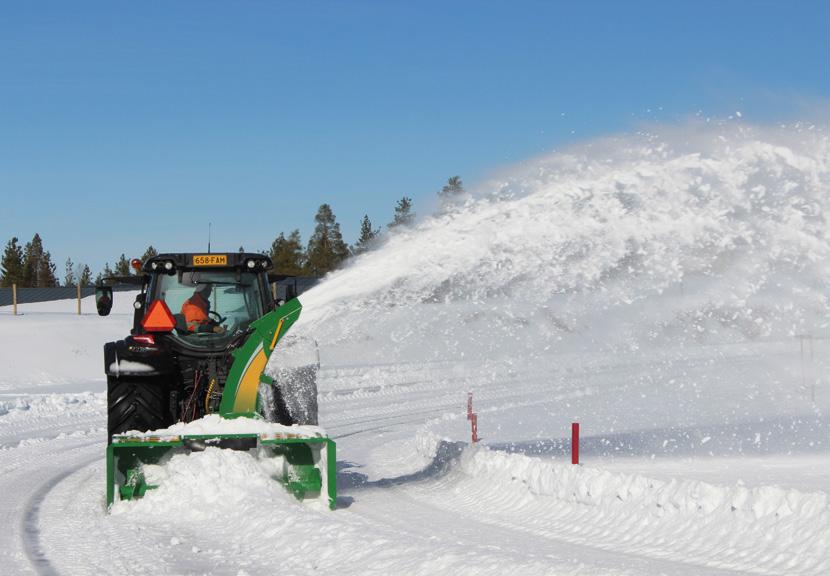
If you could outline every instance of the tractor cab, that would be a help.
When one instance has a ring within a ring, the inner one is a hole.
[[[232,339],[248,330],[251,323],[276,307],[271,295],[267,270],[271,263],[267,257],[254,254],[213,254],[207,255],[171,254],[158,256],[143,264],[143,270],[148,277],[145,299],[142,303],[145,314],[134,330],[159,331],[148,323],[151,309],[160,309],[173,328],[168,332],[183,345],[201,348],[225,348]]]
[[[113,300],[112,284],[132,284],[142,291],[136,296],[134,323],[131,334],[167,333],[183,347],[209,348],[224,348],[237,336],[247,331],[250,323],[272,310],[280,303],[296,295],[289,285],[286,289],[286,298],[276,303],[272,296],[271,283],[286,277],[267,273],[272,264],[269,258],[261,254],[248,253],[202,254],[177,253],[159,255],[144,262],[134,260],[132,264],[137,274],[132,276],[106,278],[105,283],[96,287],[96,305],[99,315],[105,316],[110,313]]]
[[[175,322],[174,335],[192,345],[203,346],[222,342],[232,335],[247,328],[250,323],[263,315],[265,304],[258,276],[248,273],[238,274],[232,271],[212,270],[191,270],[175,275],[159,275],[151,286],[151,303],[159,300],[164,302],[173,315]]]

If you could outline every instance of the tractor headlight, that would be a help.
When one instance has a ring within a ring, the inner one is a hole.
[[[174,266],[173,262],[171,261],[166,261],[164,264],[164,268],[168,271],[172,270]]]
[[[250,258],[247,262],[247,266],[249,269],[253,269],[254,268],[256,264],[255,260],[251,259]]]
[[[156,270],[158,267],[158,263],[156,262],[152,262],[151,265],[152,270]]]

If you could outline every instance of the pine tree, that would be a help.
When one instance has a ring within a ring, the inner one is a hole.
[[[348,257],[349,253],[347,244],[343,241],[341,232],[330,205],[322,203],[315,217],[316,226],[313,234],[309,240],[306,257],[306,270],[312,274],[321,276],[334,269]]]
[[[238,250],[239,253],[245,253],[245,251],[244,246],[240,246]]]
[[[37,272],[37,287],[55,287],[59,285],[59,283],[56,271],[56,265],[51,260],[50,252],[46,251],[40,260]]]
[[[393,222],[388,224],[388,228],[393,229],[402,226],[409,226],[414,222],[415,214],[412,210],[412,199],[408,197],[404,197],[396,203]]]
[[[49,252],[44,250],[42,240],[36,232],[31,242],[27,243],[24,250],[23,271],[21,285],[28,287],[52,287],[58,285],[58,280],[56,274],[56,267],[51,261],[51,256]]]
[[[142,264],[146,262],[150,259],[158,255],[158,252],[151,244],[145,251],[143,255],[141,256],[141,260]]]
[[[0,286],[5,287],[10,287],[14,284],[22,285],[24,270],[24,256],[23,249],[18,244],[18,237],[13,237],[7,244],[0,265]]]
[[[300,275],[303,271],[304,257],[300,233],[296,228],[287,239],[283,232],[276,238],[272,244],[269,255],[273,264],[273,269],[277,274],[296,275]]]
[[[115,275],[120,276],[128,276],[130,273],[130,261],[126,257],[123,252],[120,257],[115,266]]]
[[[91,275],[91,271],[88,265],[83,265],[78,276],[79,280],[78,281],[80,286],[84,287],[89,286],[92,280]]]
[[[448,179],[446,184],[438,193],[440,200],[440,206],[438,210],[439,213],[445,213],[450,211],[464,202],[469,197],[463,186],[460,176],[453,176]]]
[[[354,255],[358,255],[363,253],[370,249],[380,232],[380,229],[374,229],[368,215],[365,214],[361,222],[360,235],[352,250]]]
[[[460,177],[456,175],[448,179],[447,184],[443,186],[442,190],[439,192],[439,196],[443,199],[448,200],[454,200],[464,195],[465,191],[463,187],[463,183]]]
[[[38,272],[40,268],[40,262],[43,257],[43,247],[42,240],[37,232],[31,241],[27,243],[24,249],[23,271],[21,285],[25,287],[38,287]]]
[[[64,286],[69,287],[74,287],[76,284],[75,272],[75,268],[74,264],[71,259],[72,258],[67,258],[65,265],[65,269]]]

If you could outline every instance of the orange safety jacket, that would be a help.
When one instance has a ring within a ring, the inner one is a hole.
[[[208,304],[200,295],[196,294],[184,302],[181,311],[185,319],[188,330],[192,332],[198,332],[200,327],[208,324],[209,320],[207,312]]]

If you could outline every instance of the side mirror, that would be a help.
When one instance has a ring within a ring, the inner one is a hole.
[[[108,316],[111,310],[113,301],[113,294],[112,287],[108,286],[96,286],[95,297],[97,311],[99,316]]]

